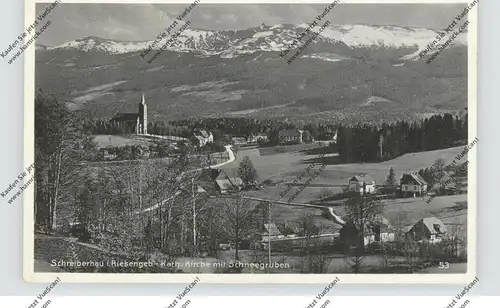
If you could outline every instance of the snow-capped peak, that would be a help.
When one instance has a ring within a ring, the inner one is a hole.
[[[189,28],[185,30],[170,44],[164,50],[183,52],[193,51],[203,55],[218,55],[229,58],[243,54],[249,54],[261,51],[271,51],[280,52],[287,48],[309,25],[305,24],[293,25],[278,24],[271,26],[262,25],[251,29],[235,31],[231,30],[209,31]],[[350,48],[401,48],[406,47],[413,48],[417,51],[425,48],[429,43],[433,41],[439,32],[435,30],[420,28],[411,28],[392,26],[344,25],[331,25],[327,27],[320,33],[320,24],[311,30],[319,34],[313,43],[341,44]],[[47,49],[78,49],[84,51],[96,51],[111,54],[121,54],[133,52],[141,52],[152,45],[155,41],[129,42],[119,41],[94,37],[88,37],[72,41]],[[466,45],[466,33],[462,33],[453,41],[451,45]],[[154,45],[153,49],[160,49],[169,40],[168,36]],[[293,48],[297,48],[309,39],[305,37]]]

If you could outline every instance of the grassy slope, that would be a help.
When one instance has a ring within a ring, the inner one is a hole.
[[[102,148],[110,146],[115,147],[119,147],[128,145],[132,146],[133,145],[141,145],[148,146],[153,143],[147,141],[143,139],[139,139],[131,136],[105,135],[96,135],[94,140],[99,148]]]
[[[333,186],[330,190],[339,191],[347,184],[349,177],[359,173],[369,173],[379,185],[384,182],[390,166],[394,168],[398,179],[403,172],[410,172],[430,166],[436,159],[441,158],[450,163],[457,154],[461,151],[463,147],[455,147],[450,149],[407,154],[387,162],[363,164],[350,164],[328,165],[311,184],[296,197],[293,201],[306,203],[317,199],[316,195],[323,187],[314,187],[314,184],[328,184]],[[458,220],[462,223],[466,223],[466,210],[462,205],[466,200],[466,195],[458,196],[444,196],[435,198],[429,205],[423,199],[398,199],[394,205],[391,201],[386,208],[386,216],[393,221],[397,216],[400,209],[408,214],[408,223],[415,222],[422,218],[430,216],[437,216],[447,222]],[[293,181],[305,168],[304,160],[315,156],[304,155],[300,152],[260,156],[257,148],[239,152],[237,159],[234,163],[223,168],[228,172],[237,174],[237,165],[245,155],[250,156],[256,168],[261,180],[270,179],[277,181],[283,179],[287,182]],[[311,209],[275,204],[273,208],[273,218],[279,221],[300,219],[305,213],[311,213],[317,216],[322,215],[320,210]],[[278,186],[267,187],[263,190],[249,193],[251,195],[274,200],[287,200],[297,191],[299,187],[294,188],[282,198],[278,194],[286,190],[285,185],[276,185]],[[317,218],[326,228],[335,229],[331,222],[323,218]],[[345,214],[341,206],[336,209],[340,215]],[[304,183],[310,177],[304,176],[300,182]],[[318,164],[314,169],[319,169]]]
[[[334,186],[347,185],[348,179],[354,175],[361,173],[367,173],[371,175],[378,184],[382,184],[387,176],[389,168],[392,166],[396,172],[396,176],[399,178],[403,172],[414,172],[431,165],[436,159],[441,158],[450,163],[457,154],[460,153],[463,147],[455,147],[442,150],[406,154],[395,159],[389,161],[378,163],[333,164],[326,167],[314,181],[314,183],[322,183]],[[261,156],[258,149],[240,150],[236,161],[225,169],[236,172],[238,164],[244,156],[248,156],[252,159],[261,180],[269,179],[278,180],[292,181],[303,172],[309,161],[316,158],[316,155],[309,155],[299,152],[286,153]],[[321,163],[316,163],[314,170],[318,169]],[[304,177],[303,182],[308,179]]]

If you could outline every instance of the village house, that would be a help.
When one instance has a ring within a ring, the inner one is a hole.
[[[240,191],[243,185],[243,182],[241,178],[237,176],[229,176],[225,171],[221,170],[220,170],[215,178],[216,188],[219,193],[224,194],[228,194],[234,192]]]
[[[263,231],[256,234],[257,240],[263,241],[267,241],[271,240],[271,241],[284,238],[286,237],[281,233],[276,225],[277,224],[272,223],[270,224],[263,224],[264,228],[264,230]]]
[[[417,173],[412,173],[408,174],[403,174],[400,180],[400,187],[402,196],[420,196],[424,195],[427,191],[428,183]]]
[[[141,158],[149,158],[151,154],[150,151],[149,147],[142,145],[140,146],[138,146],[133,149],[134,152],[134,150],[137,152],[137,156]]]
[[[338,133],[338,131],[337,131],[329,128],[325,131],[319,136],[320,140],[326,141],[330,141],[334,143],[337,143]]]
[[[231,139],[235,146],[236,145],[245,145],[247,144],[247,140],[243,137],[232,137],[232,139]]]
[[[260,142],[267,142],[268,140],[268,136],[264,134],[250,134],[247,138],[246,142],[249,144],[254,144]]]
[[[203,146],[207,144],[205,143],[203,138],[200,136],[193,134],[190,138],[190,140],[194,147],[199,148],[203,147]]]
[[[303,131],[298,129],[286,129],[288,130],[283,130],[279,131],[278,135],[280,144],[290,144],[292,143],[299,144],[303,142]]]
[[[335,144],[337,144],[338,136],[338,132],[337,130],[333,136],[332,135],[331,141]]]
[[[117,150],[113,149],[102,148],[98,150],[100,154],[102,159],[105,160],[112,160],[116,159],[117,155],[116,154],[112,154]]]
[[[442,221],[435,217],[428,217],[420,220],[411,227],[406,234],[406,236],[416,241],[426,241],[432,243],[437,243],[441,242],[442,238],[446,235],[447,229]]]
[[[385,217],[379,215],[379,216],[372,220],[366,222],[364,226],[363,237],[363,243],[365,247],[373,243],[378,242],[389,242],[394,241],[395,236],[394,231],[392,226],[389,222]],[[340,243],[350,246],[355,246],[360,239],[358,229],[351,219],[344,224],[344,225],[339,232],[339,239]]]
[[[138,113],[118,113],[109,121],[112,123],[117,123],[123,127],[124,127],[126,132],[138,134],[147,134],[147,127],[148,123],[147,116],[147,105],[143,94],[141,95],[141,101],[138,105]]]
[[[200,148],[205,146],[208,144],[213,143],[214,140],[213,135],[211,132],[207,132],[206,130],[201,130],[194,132],[190,139],[190,140],[195,147]]]
[[[359,192],[361,194],[370,194],[375,192],[375,182],[371,176],[367,175],[358,175],[351,177],[348,183],[348,190],[351,191]]]

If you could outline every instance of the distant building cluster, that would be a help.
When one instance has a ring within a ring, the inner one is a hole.
[[[401,197],[422,196],[426,194],[428,189],[428,184],[425,180],[420,174],[416,173],[403,173],[400,180],[399,190]],[[348,182],[348,191],[353,192],[357,192],[363,195],[366,194],[372,194],[376,193],[376,185],[374,179],[370,175],[364,174],[359,174],[361,175],[356,175],[350,178]]]
[[[443,222],[434,216],[421,219],[412,225],[404,227],[402,230],[399,230],[389,222],[387,218],[380,215],[373,219],[364,223],[363,238],[364,247],[374,243],[394,242],[396,238],[396,233],[401,232],[406,240],[412,240],[418,242],[426,242],[432,244],[436,244],[442,241],[447,235],[448,230]],[[351,219],[343,225],[339,232],[339,242],[346,245],[355,245],[359,239],[359,229]]]

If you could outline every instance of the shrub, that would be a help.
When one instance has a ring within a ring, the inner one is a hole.
[[[325,200],[333,197],[337,194],[331,190],[324,188],[323,187],[317,195],[317,198],[320,200]]]

